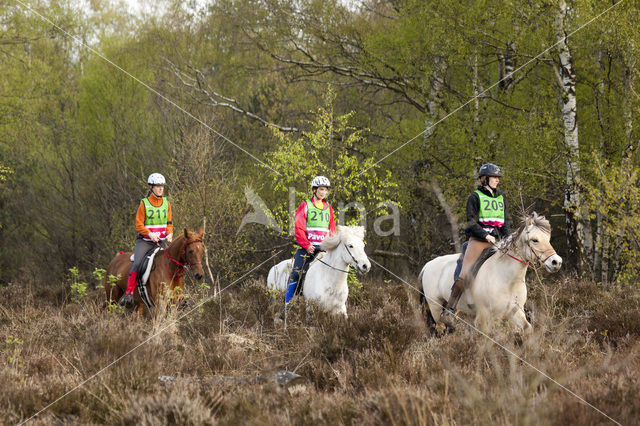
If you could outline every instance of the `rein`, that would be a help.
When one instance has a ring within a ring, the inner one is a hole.
[[[186,267],[190,267],[194,265],[201,264],[201,262],[186,263],[182,263],[174,258],[169,254],[168,248],[165,252],[165,255],[173,262],[179,266],[176,269],[176,274],[173,276],[180,280],[183,274]],[[182,255],[179,259],[186,259],[186,251],[188,246],[193,243],[202,242],[199,238],[198,240],[194,240],[186,242],[184,246]],[[169,264],[167,261],[167,273],[171,276],[169,269]]]
[[[347,270],[343,270],[335,267],[323,261],[319,258],[316,258],[316,260],[325,265],[335,270],[346,273],[349,273],[349,264],[347,264]],[[358,262],[351,253],[345,243],[343,241],[342,243],[356,265],[358,265]]]
[[[526,230],[527,236],[527,245],[536,258],[543,266],[545,262],[552,256],[556,254],[555,250],[551,249],[551,253],[545,258],[543,260],[539,254],[536,251],[530,244],[529,239],[529,234],[528,229]],[[528,261],[523,260],[508,253],[508,246],[503,249],[499,248],[494,242],[494,247],[496,247],[498,251],[517,261],[526,265],[529,265],[533,267],[533,265]]]

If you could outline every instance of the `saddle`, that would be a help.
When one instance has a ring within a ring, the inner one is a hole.
[[[154,264],[153,261],[156,255],[161,249],[161,247],[154,247],[145,254],[144,259],[141,263],[137,271],[137,280],[136,285],[139,291],[141,298],[147,307],[151,309],[154,305],[150,298],[146,284],[148,280],[150,273],[154,268]],[[132,253],[130,261],[134,262],[134,256]]]
[[[480,268],[486,261],[490,257],[497,251],[494,247],[488,247],[482,251],[479,257],[472,266],[470,271],[469,282],[473,280],[477,274]],[[465,242],[462,246],[462,252],[457,260],[457,263],[453,279],[454,285],[460,275],[462,267],[462,264],[468,243],[469,242]]]

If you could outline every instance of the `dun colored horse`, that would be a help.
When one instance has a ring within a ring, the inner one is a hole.
[[[533,329],[525,316],[524,305],[527,299],[527,289],[525,281],[527,268],[530,264],[539,263],[549,272],[556,272],[561,268],[562,258],[558,256],[550,243],[551,229],[549,222],[543,217],[534,212],[532,216],[526,217],[520,227],[507,239],[500,242],[496,250],[486,252],[487,260],[477,270],[477,274],[463,294],[458,305],[458,310],[475,316],[475,325],[479,328],[485,330],[496,320],[503,318],[508,319],[517,331],[528,333]],[[454,280],[453,276],[459,254],[452,254],[438,257],[427,263],[420,274],[419,280],[430,309],[427,319],[430,323],[434,320],[439,322],[443,308],[449,297]],[[479,261],[474,268],[480,265]]]
[[[146,285],[151,302],[155,305],[159,295],[163,292],[165,287],[171,290],[171,296],[175,301],[182,294],[183,286],[181,278],[185,268],[193,269],[196,279],[200,280],[204,275],[202,264],[202,258],[204,251],[202,240],[203,228],[196,232],[191,232],[184,228],[184,233],[180,235],[164,250],[159,251],[155,257],[153,266]],[[110,263],[107,269],[105,283],[107,303],[118,302],[125,292],[129,273],[132,263],[130,259],[132,252],[124,252],[116,255]],[[138,286],[134,294],[135,308],[142,312],[143,305]],[[109,283],[109,275],[118,277],[114,286]]]

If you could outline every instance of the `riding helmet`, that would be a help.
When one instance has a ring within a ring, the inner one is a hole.
[[[496,165],[492,163],[487,163],[483,165],[482,165],[479,171],[479,177],[485,176],[492,177],[502,177],[503,175],[499,167]]]
[[[159,173],[152,173],[148,178],[148,184],[151,185],[165,185],[166,183],[165,179],[163,175]]]
[[[316,176],[312,181],[311,185],[312,189],[314,189],[321,186],[324,186],[328,188],[330,187],[330,182],[328,178],[324,176]]]

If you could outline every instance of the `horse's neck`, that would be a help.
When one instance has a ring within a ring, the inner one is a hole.
[[[175,240],[170,244],[166,250],[168,255],[177,262],[184,263],[181,258],[184,251],[184,244],[186,244],[186,239],[182,237]],[[175,272],[179,265],[172,260],[168,259],[168,269],[171,274],[175,274]]]
[[[326,264],[320,264],[319,267],[322,268],[322,281],[324,285],[333,287],[336,286],[346,285],[347,272],[342,271],[348,271],[348,264],[342,260],[342,256],[340,256],[339,249],[338,248],[325,252],[325,255],[320,259]]]
[[[184,252],[184,247],[187,241],[186,238],[185,238],[181,236],[177,239],[173,241],[173,242],[167,249],[171,254],[174,258],[178,259],[178,257],[182,256]]]
[[[502,250],[499,251],[486,262],[495,267],[495,273],[503,279],[505,283],[511,283],[525,276],[528,264],[524,260],[518,249],[509,248],[506,252]],[[518,261],[522,259],[525,263]]]
[[[340,255],[340,247],[339,244],[336,248],[326,252],[325,256],[322,259],[324,262],[334,267],[342,270],[346,270],[348,264],[344,261]],[[332,269],[332,271],[339,272],[341,271],[336,271]]]

